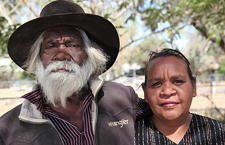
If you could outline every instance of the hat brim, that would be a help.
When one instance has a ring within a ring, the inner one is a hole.
[[[107,70],[112,66],[116,59],[118,55],[119,49],[119,39],[118,34],[114,26],[106,19],[100,16],[91,14],[69,14],[55,15],[47,17],[40,17],[32,20],[22,25],[13,33],[9,39],[8,44],[8,53],[11,58],[18,66],[22,67],[27,59],[29,54],[29,51],[31,47],[40,35],[42,33],[47,29],[53,26],[60,25],[73,25],[84,30],[87,34],[89,38],[102,47],[102,48],[109,57],[109,60],[106,65]],[[27,68],[22,68],[25,69]]]

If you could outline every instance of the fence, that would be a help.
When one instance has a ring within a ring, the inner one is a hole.
[[[198,82],[197,85],[197,95],[193,100],[190,112],[199,114],[217,119],[220,118],[225,118],[225,81],[213,81],[215,82],[208,83],[204,83]],[[35,81],[25,80],[27,81],[0,81],[0,105],[1,107],[0,116],[5,112],[13,107],[19,103],[21,103],[21,99],[19,99],[20,97],[31,90],[33,85],[37,82]],[[143,98],[143,92],[140,86],[143,81],[143,77],[135,80],[131,78],[125,79],[127,78],[123,78],[115,81],[132,86],[136,91],[139,96]],[[6,109],[3,108],[5,107]]]

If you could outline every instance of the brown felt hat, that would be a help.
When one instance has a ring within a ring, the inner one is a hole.
[[[31,20],[25,23],[18,28],[14,32],[9,39],[8,44],[8,51],[9,55],[14,62],[19,66],[23,66],[28,57],[29,53],[28,53],[31,47],[40,35],[42,33],[47,29],[53,26],[60,25],[73,25],[85,31],[88,37],[102,47],[106,54],[110,57],[107,63],[107,70],[112,66],[116,59],[119,51],[119,39],[118,34],[115,28],[111,22],[104,18],[100,16],[92,14],[85,13],[83,9],[78,5],[72,2],[62,0],[58,0],[50,3],[43,8],[38,18]],[[22,68],[25,69],[27,68]]]

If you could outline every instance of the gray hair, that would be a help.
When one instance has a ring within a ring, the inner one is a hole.
[[[83,40],[85,49],[87,54],[91,61],[93,66],[92,69],[96,69],[92,72],[94,72],[93,76],[97,76],[103,73],[106,69],[106,64],[109,58],[106,54],[101,48],[101,47],[91,40],[88,37],[84,31],[78,28],[74,28],[77,29],[79,31]],[[41,45],[43,41],[43,36],[45,32],[43,32],[38,38],[32,46],[29,52],[29,56],[22,67],[22,68],[26,68],[26,70],[27,72],[32,74],[34,73],[37,66],[36,67],[36,63],[39,58],[40,61],[40,56],[39,54],[41,49]]]

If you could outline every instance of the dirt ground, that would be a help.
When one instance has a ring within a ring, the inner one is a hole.
[[[27,93],[31,90],[31,88],[23,87],[19,88],[12,88],[0,89],[0,116],[4,114],[6,112],[10,110],[16,106],[22,103],[23,99],[21,98],[20,97]]]
[[[194,98],[191,106],[191,112],[196,113],[207,116],[209,116],[209,114],[205,113],[204,110],[209,109],[213,107],[216,107],[220,109],[221,113],[225,115],[225,93],[217,93],[212,95],[202,94],[199,95]],[[22,103],[23,99],[19,98],[20,97],[25,94],[29,92],[32,89],[25,86],[24,87],[16,88],[0,89],[0,116],[4,114],[6,112],[13,108],[19,104]],[[141,88],[135,90],[139,96],[143,98],[143,93]]]

